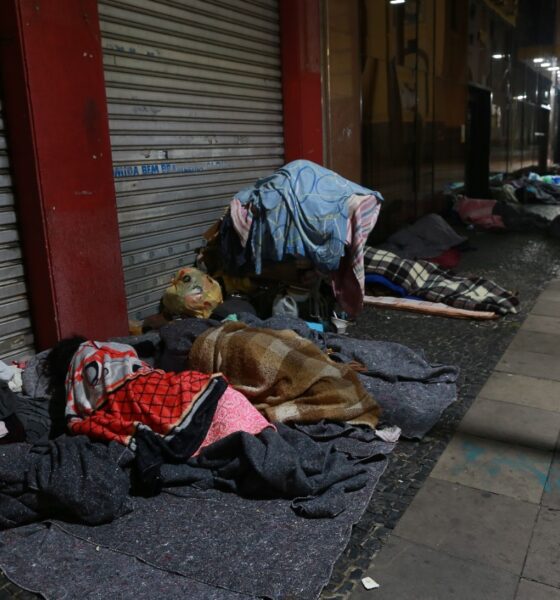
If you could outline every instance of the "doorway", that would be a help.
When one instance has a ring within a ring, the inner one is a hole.
[[[489,168],[491,121],[491,95],[490,90],[469,84],[468,91],[468,99],[466,125],[466,154],[465,177],[465,192],[467,196],[477,198],[486,198],[489,194]]]

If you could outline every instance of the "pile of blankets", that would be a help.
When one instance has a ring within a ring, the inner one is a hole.
[[[454,186],[453,190],[449,190],[453,197],[453,208],[464,223],[488,229],[515,231],[541,231],[558,238],[560,229],[560,177],[553,175],[540,175],[530,172],[524,172],[510,175],[496,174],[489,179],[490,198],[472,198],[464,195],[464,186],[460,184]]]
[[[519,299],[511,292],[502,288],[495,283],[481,277],[462,277],[445,270],[430,262],[421,260],[417,261],[400,258],[390,252],[370,247],[366,247],[364,255],[366,273],[371,273],[384,278],[394,286],[400,286],[406,294],[425,299],[432,302],[439,302],[463,309],[479,311],[488,311],[500,314],[514,313],[518,312]]]
[[[229,210],[222,222],[220,232],[223,256],[228,258],[228,271],[232,274],[246,266],[257,274],[261,274],[265,261],[280,262],[290,258],[307,258],[318,271],[331,275],[334,294],[342,308],[352,315],[357,314],[362,306],[361,299],[364,293],[363,248],[369,234],[376,223],[383,198],[380,194],[349,181],[329,170],[310,161],[298,160],[286,165],[271,175],[258,181],[251,187],[239,192],[230,204]]]
[[[161,486],[160,466],[167,462],[181,462],[195,455],[205,447],[237,431],[257,434],[270,425],[241,393],[229,387],[221,375],[212,371],[207,374],[186,369],[179,373],[167,373],[159,369],[154,369],[139,359],[135,350],[130,346],[117,343],[86,341],[80,345],[74,356],[68,372],[66,383],[67,394],[66,417],[69,430],[75,435],[82,434],[93,440],[118,442],[132,449],[135,455],[135,473],[144,493],[157,493]]]
[[[376,396],[382,401],[385,424],[401,426],[408,437],[421,436],[434,424],[442,410],[456,398],[456,368],[429,365],[423,357],[395,343],[350,340],[343,336],[317,334],[300,319],[276,318],[262,322],[253,315],[240,315],[249,323],[188,319],[170,324],[161,330],[163,353],[156,360],[165,365],[165,354],[181,348],[182,361],[176,373],[156,369],[139,359],[133,347],[117,342],[83,342],[75,353],[67,377],[66,421],[71,434],[37,444],[16,443],[0,445],[0,528],[64,513],[89,524],[109,521],[129,511],[128,495],[131,484],[136,492],[151,494],[169,486],[196,484],[239,492],[255,497],[275,495],[294,499],[304,494],[306,501],[297,501],[297,510],[308,516],[324,516],[344,509],[344,488],[360,486],[359,464],[345,460],[339,463],[337,457],[311,459],[319,449],[306,439],[305,432],[282,425],[346,422],[362,428],[372,437],[387,440],[377,428],[381,412]],[[35,391],[42,396],[48,394],[35,376],[45,356],[29,365]],[[303,479],[278,477],[278,473],[300,473]],[[48,409],[45,413],[44,431],[49,431]],[[334,499],[332,504],[320,500],[325,494]],[[48,407],[49,398],[40,399]]]
[[[557,184],[558,179],[550,176],[542,176],[531,172],[527,174],[506,183],[503,187],[509,186],[504,191],[511,197],[512,193],[516,200],[522,203],[531,204],[560,204],[560,185]]]
[[[456,397],[457,368],[430,364],[422,355],[398,344],[313,332],[302,320],[278,317],[262,322],[252,314],[238,315],[246,324],[187,318],[170,324],[157,333],[116,342],[85,342],[74,356],[68,379],[67,415],[72,433],[39,444],[11,443],[0,447],[0,569],[18,584],[51,597],[78,597],[92,589],[101,597],[129,597],[131,579],[139,582],[136,597],[189,597],[194,599],[254,597],[316,599],[348,539],[352,525],[362,516],[395,442],[373,426],[379,420],[401,427],[407,437],[422,437]],[[24,389],[46,408],[43,431],[49,431],[54,400],[45,385],[44,354],[35,357],[23,375]],[[155,460],[160,494],[144,497],[145,487],[139,482],[137,464],[143,434],[147,448],[159,447],[158,438],[172,446]],[[174,437],[180,440],[182,425],[198,440],[205,430],[206,438],[194,452],[172,454]],[[155,346],[155,367],[176,362],[175,372],[165,372],[142,361],[125,342]],[[247,404],[261,421],[254,432],[238,425]],[[229,385],[220,391],[211,382],[225,382],[215,370],[228,371]],[[4,408],[22,415],[20,398]],[[245,399],[245,406],[230,400],[230,391]],[[191,364],[209,372],[184,371]],[[214,408],[212,420],[204,413],[203,408]],[[359,373],[349,367],[359,362]],[[331,420],[354,420],[353,424]]]
[[[343,335],[317,332],[309,328],[304,320],[286,316],[277,316],[264,320],[248,313],[239,313],[238,318],[253,329],[239,330],[246,336],[257,330],[264,330],[268,333],[292,331],[319,348],[344,369],[351,365],[361,365],[357,375],[364,388],[381,408],[380,421],[382,425],[398,426],[406,438],[421,438],[433,427],[442,411],[456,399],[458,368],[446,365],[431,365],[424,355],[397,343],[372,340],[359,340]],[[204,334],[220,339],[224,325],[212,320],[183,319],[161,329],[162,353],[158,361],[167,368],[180,370],[197,363],[198,359],[193,349]],[[298,374],[299,381],[313,382],[315,377],[313,372]],[[265,381],[275,381],[279,373],[284,371],[281,365],[276,365],[277,372]],[[317,367],[315,361],[306,360],[302,365]],[[321,412],[325,416],[328,405],[324,404]],[[374,415],[378,410],[372,408],[367,411]],[[242,387],[249,397],[252,391]],[[293,370],[289,369],[285,373],[293,376]],[[335,402],[333,408],[339,410]],[[263,409],[268,407],[265,401]]]

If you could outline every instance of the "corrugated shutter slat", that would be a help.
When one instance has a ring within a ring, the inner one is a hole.
[[[195,250],[203,244],[202,233],[220,217],[234,193],[284,164],[278,6],[276,0],[100,0],[99,5],[114,171],[126,290],[131,317],[140,318],[156,311],[162,292],[177,268],[193,263]]]
[[[12,183],[9,168],[8,148],[5,131],[5,120],[2,116],[2,106],[0,98],[0,359],[9,363],[11,360],[34,354],[33,341],[22,258],[17,227],[17,221]]]

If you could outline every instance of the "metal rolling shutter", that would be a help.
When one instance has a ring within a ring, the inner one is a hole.
[[[278,7],[276,0],[100,0],[99,7],[122,253],[129,310],[131,316],[139,318],[156,311],[162,292],[179,266],[192,264],[196,249],[202,245],[202,234],[220,215],[235,192],[283,164],[283,142]]]
[[[34,353],[33,341],[22,258],[19,242],[12,184],[9,171],[9,164],[1,101],[0,98],[0,359],[6,361]]]

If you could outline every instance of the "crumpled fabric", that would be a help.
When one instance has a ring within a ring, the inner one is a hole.
[[[404,288],[408,294],[433,302],[439,302],[462,309],[481,311],[489,311],[501,314],[518,313],[519,300],[515,292],[507,290],[490,280],[480,277],[466,277],[457,275],[451,271],[447,271],[428,261],[403,259],[389,252],[375,248],[367,247],[365,253],[366,272],[384,276],[393,283]]]
[[[77,523],[59,522],[29,525],[0,533],[0,569],[22,587],[35,590],[50,598],[81,598],[93,589],[98,598],[129,598],[134,581],[134,597],[140,600],[157,597],[173,600],[188,596],[189,600],[246,600],[253,598],[308,600],[319,597],[321,590],[328,581],[334,563],[349,541],[352,525],[358,522],[369,502],[372,492],[387,464],[387,460],[368,460],[373,456],[389,453],[394,445],[362,437],[364,429],[330,424],[324,424],[321,429],[329,440],[320,441],[318,427],[313,427],[313,441],[347,455],[348,460],[369,471],[368,483],[358,491],[348,493],[345,510],[334,518],[301,518],[290,508],[291,500],[279,498],[260,500],[245,499],[236,494],[190,486],[166,489],[161,495],[151,498],[134,498],[134,511],[110,523],[94,527]],[[76,577],[76,561],[87,567]],[[180,577],[182,586],[173,584],[170,577]]]
[[[50,348],[41,352],[30,358],[22,375],[23,389],[23,393],[28,396],[35,398],[50,398],[52,394],[50,390],[50,379],[47,373],[46,366],[46,358],[50,352]]]
[[[140,360],[136,352],[131,346],[114,342],[104,342],[86,341],[80,345],[71,362],[66,380],[67,403],[66,408],[66,414],[70,428],[73,423],[89,416],[105,402],[109,394],[120,388],[128,381],[152,370],[148,365]]]
[[[6,382],[11,390],[15,392],[22,392],[22,369],[16,366],[8,365],[2,361],[0,361],[0,381]]]
[[[207,373],[219,371],[226,377],[232,387],[243,393],[263,415],[272,421],[287,422],[314,422],[324,419],[355,422],[375,427],[378,421],[379,408],[374,399],[364,390],[354,370],[346,365],[333,362],[310,341],[290,331],[274,331],[270,329],[248,327],[241,322],[227,322],[219,327],[207,331],[197,338],[189,354],[188,363],[190,368]]]
[[[494,210],[497,200],[467,198],[466,196],[458,196],[454,203],[454,208],[457,212],[464,223],[469,224],[476,225],[486,229],[504,229],[505,225],[501,216],[495,214]]]
[[[455,366],[430,364],[424,355],[400,344],[375,340],[362,340],[343,335],[316,332],[310,329],[302,319],[277,315],[263,321],[251,313],[240,313],[238,319],[250,326],[278,330],[289,329],[312,341],[321,349],[335,351],[330,357],[344,363],[357,361],[366,367],[366,372],[358,374],[361,382],[382,408],[382,424],[399,426],[405,438],[422,438],[437,422],[443,410],[457,399],[457,381],[460,372]],[[179,361],[183,350],[181,366],[186,369],[189,350],[197,336],[209,328],[220,324],[208,321],[202,325],[198,319],[186,319],[169,326],[169,331],[168,344],[162,356],[162,360],[167,360],[166,353],[170,355],[170,360]]]
[[[66,519],[75,519],[88,524],[96,524],[109,522],[131,510],[129,497],[130,477],[124,469],[133,455],[120,444],[114,443],[107,445],[94,443],[83,436],[76,437],[62,436],[45,445],[33,446],[23,443],[1,446],[0,451],[0,530],[46,518],[59,517]]]
[[[191,484],[204,489],[212,488],[235,493],[244,497],[264,499],[278,497],[292,499],[291,506],[297,514],[310,518],[332,518],[345,510],[349,492],[359,490],[367,484],[369,477],[368,469],[360,463],[364,460],[384,460],[384,456],[370,445],[369,455],[361,456],[359,460],[350,460],[345,453],[336,448],[337,438],[350,426],[323,422],[320,434],[325,440],[326,430],[333,436],[331,444],[324,445],[318,444],[308,435],[282,424],[276,424],[277,430],[265,429],[256,437],[240,431],[202,450],[199,456],[189,460],[186,464],[164,465],[161,470],[164,487]],[[351,427],[353,434],[363,441],[372,442],[377,438],[370,428]]]

